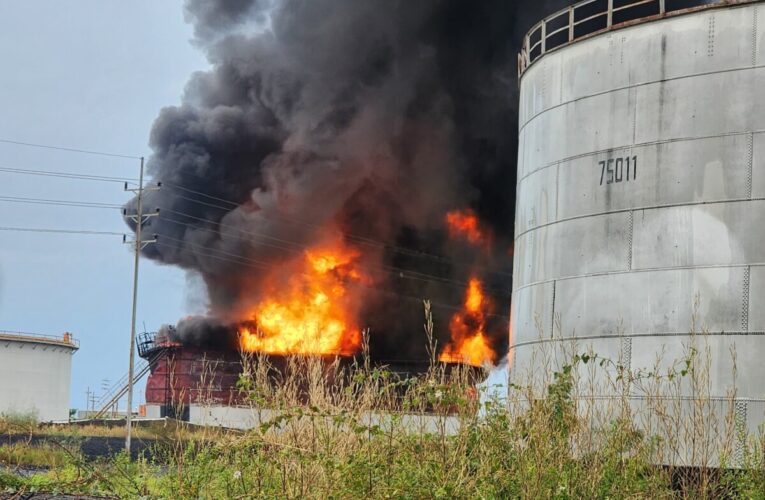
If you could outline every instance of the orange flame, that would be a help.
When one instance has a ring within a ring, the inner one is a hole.
[[[496,354],[492,348],[485,333],[486,323],[486,316],[491,310],[491,303],[485,296],[482,290],[480,281],[476,278],[470,278],[464,304],[464,310],[453,315],[450,322],[451,341],[445,348],[439,357],[440,362],[462,363],[474,366],[481,366],[487,363],[493,364],[496,358]]]
[[[486,241],[486,236],[479,226],[479,219],[472,210],[460,211],[451,211],[446,214],[446,221],[451,238],[463,238],[472,244],[477,245],[483,245]]]
[[[364,282],[370,281],[355,267],[360,253],[346,247],[339,241],[331,245],[306,251],[298,271],[289,280],[285,289],[277,291],[257,305],[250,314],[258,328],[243,327],[239,330],[240,342],[243,351],[260,352],[269,354],[352,355],[361,348],[361,333],[354,320],[352,297],[347,293],[346,286],[349,281]]]

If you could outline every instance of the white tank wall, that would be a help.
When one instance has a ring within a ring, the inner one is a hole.
[[[765,312],[760,305],[765,299],[765,3],[708,10],[626,28],[578,42],[545,55],[527,70],[521,81],[519,154],[512,318],[511,380],[521,383],[541,372],[533,366],[540,357],[589,349],[602,356],[617,358],[634,370],[651,367],[661,352],[667,361],[682,358],[687,351],[694,315],[694,297],[699,297],[696,329],[708,329],[712,358],[710,387],[713,397],[726,398],[735,385],[741,412],[752,430],[765,418]],[[601,185],[602,161],[637,157],[637,179]],[[730,349],[737,351],[738,381],[734,384]]]
[[[70,398],[71,365],[74,349],[59,345],[18,340],[0,339],[0,414],[23,415],[33,415],[40,421],[50,421],[67,420],[69,416]]]

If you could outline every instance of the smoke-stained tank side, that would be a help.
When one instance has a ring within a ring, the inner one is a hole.
[[[512,382],[541,381],[540,360],[553,370],[568,354],[590,350],[634,370],[671,367],[673,362],[684,357],[695,342],[710,351],[709,396],[720,403],[714,412],[734,403],[737,421],[754,433],[765,412],[765,311],[759,304],[765,300],[765,34],[765,3],[750,2],[709,8],[608,31],[560,47],[521,66],[520,122],[510,376]],[[641,406],[645,399],[634,386],[627,388],[633,409]],[[683,386],[683,405],[693,405],[694,394]],[[588,394],[606,399],[617,396],[599,388]],[[737,377],[735,381],[732,351],[736,351]],[[709,332],[700,340],[691,333]]]

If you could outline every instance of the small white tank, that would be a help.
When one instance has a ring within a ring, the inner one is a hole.
[[[65,421],[69,419],[70,399],[71,365],[72,355],[79,349],[79,344],[69,332],[57,337],[15,332],[0,332],[0,414],[14,416],[30,416],[41,422],[52,421]]]

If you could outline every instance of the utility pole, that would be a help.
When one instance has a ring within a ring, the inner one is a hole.
[[[90,409],[90,402],[91,396],[90,398],[91,392],[89,386],[88,386],[86,390],[86,404],[85,413],[87,416]]]
[[[140,157],[140,166],[139,184],[137,189],[129,189],[125,182],[125,190],[135,193],[137,197],[137,207],[136,214],[128,214],[124,211],[124,217],[136,223],[135,239],[131,242],[134,252],[134,265],[132,311],[128,377],[128,388],[126,416],[126,438],[125,445],[129,460],[131,456],[132,412],[135,346],[136,340],[136,322],[139,262],[141,250],[148,245],[157,241],[156,234],[152,240],[142,240],[142,227],[146,220],[159,214],[158,210],[150,214],[143,214],[143,196],[145,191],[155,191],[160,188],[159,184],[155,187],[143,188],[144,170],[144,158]]]
[[[110,388],[110,381],[108,378],[104,378],[101,382],[101,394],[100,401],[103,401],[105,399]],[[112,405],[112,417],[114,417],[114,408]]]

